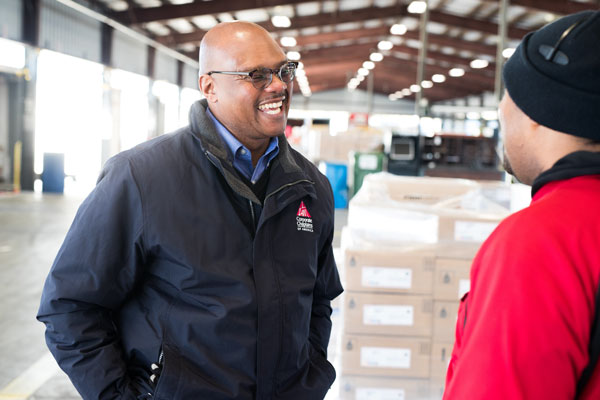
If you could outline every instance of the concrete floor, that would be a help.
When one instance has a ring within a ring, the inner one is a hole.
[[[72,400],[81,398],[75,390],[66,376],[58,367],[48,351],[44,341],[44,326],[35,319],[44,280],[83,197],[75,195],[53,195],[37,193],[25,193],[17,194],[0,192],[0,279],[3,284],[0,293],[0,400]],[[339,372],[340,366],[341,333],[343,324],[339,306],[342,302],[338,300],[334,303],[333,328],[329,352],[330,359]],[[336,210],[336,218],[334,244],[337,259],[339,252],[341,230],[347,220],[347,210]],[[325,400],[338,400],[340,391],[338,378]],[[368,396],[367,400],[408,399],[384,394],[384,398]],[[344,263],[337,262],[341,270]]]

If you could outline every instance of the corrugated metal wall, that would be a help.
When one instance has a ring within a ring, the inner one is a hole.
[[[40,14],[40,39],[39,43],[41,47],[96,62],[101,62],[101,23],[74,10],[54,0],[42,0]]]
[[[143,75],[147,75],[147,67],[148,47],[143,43],[119,31],[113,31],[112,54],[112,65],[116,68]]]
[[[183,68],[182,86],[193,89],[198,89],[198,69],[195,68],[187,64],[185,64]]]
[[[18,41],[22,39],[22,9],[23,5],[21,0],[0,0],[0,37],[2,37]]]
[[[160,80],[165,80],[171,83],[177,83],[177,60],[159,51],[156,51],[155,72],[155,79]]]

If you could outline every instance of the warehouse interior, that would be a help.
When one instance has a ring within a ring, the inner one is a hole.
[[[0,298],[0,399],[80,399],[45,347],[43,325],[35,319],[43,283],[79,205],[92,189],[104,163],[115,154],[187,125],[190,106],[201,97],[198,87],[198,46],[205,32],[220,22],[239,20],[255,22],[269,31],[291,60],[299,62],[285,135],[291,146],[317,165],[332,184],[336,211],[334,250],[345,293],[333,302],[333,328],[328,355],[338,374],[326,400],[440,400],[443,392],[445,372],[452,348],[459,299],[469,288],[469,266],[479,246],[503,218],[529,204],[530,188],[518,183],[502,169],[502,147],[497,110],[502,93],[501,68],[525,35],[564,15],[600,7],[599,0],[125,0],[1,0],[0,7],[0,273],[5,286]]]

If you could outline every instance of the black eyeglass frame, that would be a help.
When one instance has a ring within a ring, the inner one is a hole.
[[[285,83],[289,83],[293,81],[298,66],[298,62],[293,61],[289,61],[276,69],[262,68],[258,68],[248,72],[228,71],[210,71],[206,74],[210,76],[213,74],[221,74],[230,75],[247,76],[249,77],[254,87],[258,89],[263,89],[269,86],[272,82],[274,75],[277,75],[281,81]],[[284,80],[282,76],[282,70],[287,67],[291,67],[292,72],[289,80]],[[266,79],[268,76],[268,79],[255,81],[252,76],[258,72],[264,73]]]

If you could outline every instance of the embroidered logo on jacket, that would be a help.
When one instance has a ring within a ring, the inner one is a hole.
[[[305,205],[303,201],[302,201],[298,210],[296,218],[297,224],[297,230],[300,230],[309,232],[313,232],[313,225],[312,218]]]

